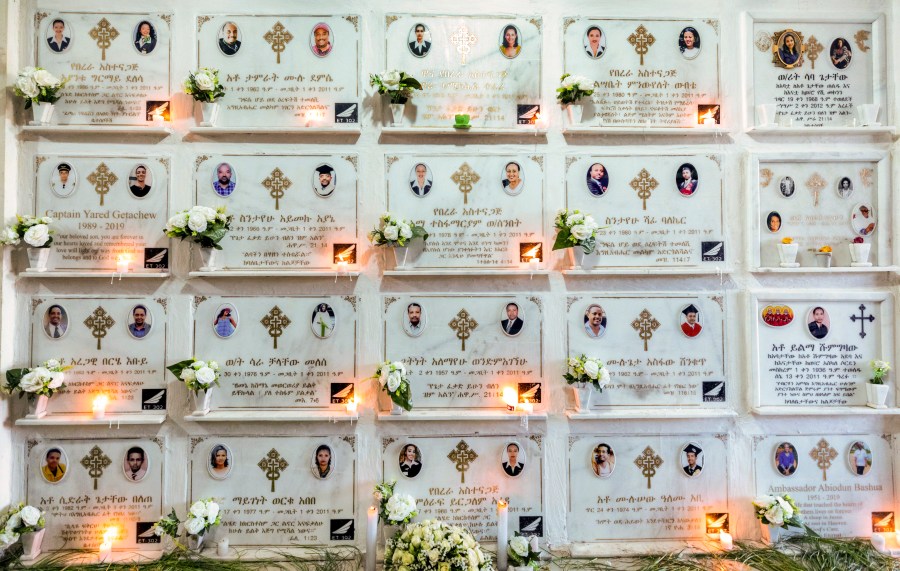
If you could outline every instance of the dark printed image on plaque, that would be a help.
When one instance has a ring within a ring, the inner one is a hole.
[[[876,227],[876,221],[873,209],[869,204],[859,204],[854,207],[850,218],[853,231],[860,236],[867,236],[873,233]]]
[[[329,197],[334,191],[337,183],[334,168],[327,164],[321,164],[315,168],[313,175],[313,189],[316,195],[325,198]]]
[[[692,442],[683,447],[681,451],[681,468],[685,475],[692,478],[698,477],[702,474],[702,470],[705,462],[705,458],[702,447],[698,443]]]
[[[427,317],[424,309],[421,303],[414,301],[407,304],[406,314],[402,316],[403,325],[403,329],[405,333],[412,337],[419,337],[424,331],[427,324]]]
[[[601,337],[605,334],[607,326],[607,317],[602,306],[592,302],[585,311],[584,320],[584,328],[585,332],[589,338],[596,339]]]
[[[521,444],[515,440],[507,443],[501,456],[501,466],[505,474],[510,477],[516,477],[520,476],[525,468],[527,460],[526,453]]]
[[[233,56],[237,54],[241,47],[242,41],[241,31],[235,22],[229,21],[223,24],[219,32],[217,45],[221,53],[225,56]]]
[[[873,464],[873,453],[870,447],[865,441],[859,440],[852,443],[849,448],[847,456],[848,464],[853,474],[857,476],[865,476],[870,472]]]
[[[212,446],[207,464],[210,477],[216,480],[223,480],[229,477],[232,471],[234,462],[234,457],[227,445],[219,443]]]
[[[61,482],[66,475],[69,465],[68,458],[61,446],[52,446],[45,451],[40,461],[40,472],[43,478],[49,483],[55,484]]]
[[[678,173],[676,177],[676,182],[679,192],[682,196],[689,197],[694,195],[698,187],[698,177],[697,172],[693,165],[689,163],[685,163],[678,168]]]
[[[410,53],[415,57],[421,58],[426,56],[430,50],[432,45],[432,39],[431,34],[428,28],[425,24],[420,22],[413,25],[407,38],[408,46]]]
[[[336,458],[334,457],[334,453],[331,447],[326,444],[321,444],[316,447],[311,468],[315,477],[319,479],[327,479],[332,475],[335,469]]]
[[[68,314],[63,306],[59,304],[53,304],[47,308],[43,321],[43,330],[49,338],[54,340],[62,338],[68,330],[69,323],[68,318]]]
[[[401,474],[407,478],[415,478],[420,472],[422,468],[422,454],[418,446],[414,444],[405,444],[401,449],[401,453],[399,459],[399,465]]]
[[[152,328],[152,323],[153,319],[146,305],[142,304],[138,304],[131,308],[130,313],[125,317],[129,335],[136,339],[143,339],[148,336]]]
[[[831,63],[838,69],[842,70],[848,67],[853,55],[851,46],[845,38],[837,38],[831,43],[830,54]]]
[[[690,26],[684,28],[679,35],[678,46],[681,56],[688,60],[693,60],[699,56],[701,48],[701,42],[700,35],[695,27]]]
[[[827,311],[823,306],[814,306],[807,314],[806,320],[810,335],[817,340],[821,340],[828,336],[831,321]]]
[[[147,476],[150,465],[150,459],[143,447],[137,446],[133,446],[128,449],[123,460],[123,470],[126,481],[133,482],[140,482]]]
[[[615,469],[616,463],[615,453],[612,447],[604,441],[595,446],[591,452],[590,459],[591,468],[595,476],[605,479],[611,477]]]
[[[587,187],[588,191],[594,196],[603,196],[607,192],[609,185],[609,176],[605,166],[601,163],[592,163],[589,168],[586,177]]]
[[[128,178],[129,191],[132,196],[139,199],[146,197],[151,192],[153,181],[153,176],[152,172],[146,164],[138,164],[132,170]]]

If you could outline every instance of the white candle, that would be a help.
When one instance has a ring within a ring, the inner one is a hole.
[[[105,395],[99,395],[94,399],[92,407],[93,415],[93,419],[103,419],[105,416],[105,411],[108,401],[108,397]]]
[[[534,410],[534,408],[533,403],[527,401],[519,405],[525,414],[532,414]]]
[[[346,406],[347,413],[351,415],[356,415],[358,407],[358,398],[354,397],[353,399],[347,401]]]
[[[99,563],[108,563],[110,562],[112,546],[110,542],[105,542],[100,544],[99,551]]]
[[[873,533],[871,537],[871,542],[873,546],[877,551],[882,552],[886,552],[886,539],[884,535],[879,533]]]
[[[719,533],[719,537],[722,549],[729,551],[733,549],[733,538],[731,534],[723,531]]]
[[[119,255],[117,262],[117,273],[122,274],[129,272],[130,260],[129,256],[125,255]]]
[[[529,269],[532,271],[537,271],[539,268],[540,261],[537,257],[532,257],[529,261]]]
[[[497,505],[497,563],[498,571],[506,571],[508,564],[507,558],[508,528],[508,503],[501,499]]]
[[[378,511],[376,506],[370,506],[367,513],[366,542],[366,560],[365,567],[366,571],[375,571],[376,565],[376,543],[378,524]]]
[[[715,125],[716,123],[714,118],[712,117],[708,117],[704,118],[703,123],[705,125]]]
[[[221,557],[226,557],[229,553],[229,540],[227,537],[220,540],[217,545],[217,555]]]
[[[529,540],[529,544],[531,551],[536,552],[540,551],[539,550],[539,542],[538,537],[537,535],[533,535]]]
[[[346,275],[348,271],[348,262],[344,260],[341,260],[337,262],[337,270],[339,275]]]
[[[515,412],[518,396],[515,388],[509,387],[504,387],[503,392],[503,400],[507,407],[507,411],[511,413]]]

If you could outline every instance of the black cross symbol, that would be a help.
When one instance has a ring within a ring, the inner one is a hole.
[[[859,308],[860,312],[859,316],[855,315],[851,315],[850,318],[853,322],[860,321],[860,325],[861,329],[859,334],[861,338],[865,338],[866,334],[864,327],[865,321],[867,320],[871,323],[875,321],[874,315],[870,315],[866,316],[864,313],[866,307],[864,304],[860,304]]]

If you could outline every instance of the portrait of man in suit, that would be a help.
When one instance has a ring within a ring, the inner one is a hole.
[[[689,443],[683,450],[684,457],[684,462],[682,467],[685,474],[690,477],[694,477],[699,476],[703,468],[702,449],[697,445],[693,443]]]
[[[148,463],[146,457],[145,451],[140,447],[135,446],[128,449],[124,461],[124,470],[126,478],[129,482],[139,482],[146,477],[148,470]]]
[[[67,50],[71,41],[70,37],[65,35],[65,31],[66,23],[61,19],[54,19],[51,24],[50,33],[48,34],[47,41],[49,48],[56,53],[60,53]]]
[[[432,187],[432,178],[429,167],[424,163],[417,163],[414,167],[410,177],[409,184],[412,191],[416,196],[423,197],[429,193]]]
[[[334,170],[329,164],[323,164],[316,167],[314,175],[313,186],[314,192],[321,197],[328,197],[334,192],[336,182]]]
[[[134,46],[140,54],[145,55],[149,54],[155,49],[157,40],[155,30],[151,24],[145,20],[139,23],[136,29],[134,42]]]
[[[72,195],[75,191],[77,180],[77,175],[73,170],[72,166],[68,163],[63,162],[56,166],[55,176],[51,176],[51,191],[57,196],[64,198]]]
[[[64,336],[67,331],[68,319],[66,310],[60,305],[54,304],[49,307],[44,317],[44,329],[46,334],[52,339],[58,339]]]
[[[505,473],[511,477],[518,477],[523,472],[525,464],[525,455],[521,451],[520,446],[518,442],[510,442],[506,445],[502,460],[502,467]]]
[[[524,324],[523,320],[519,316],[519,307],[516,302],[511,302],[506,305],[506,310],[507,319],[501,320],[501,326],[504,334],[508,336],[516,336],[521,332]]]
[[[411,53],[416,57],[425,57],[429,52],[431,45],[431,34],[427,27],[422,23],[416,23],[414,26],[408,39],[408,47]]]
[[[237,26],[234,22],[229,21],[224,24],[219,33],[218,46],[222,54],[226,56],[235,56],[241,47],[241,42],[239,38],[239,30]]]

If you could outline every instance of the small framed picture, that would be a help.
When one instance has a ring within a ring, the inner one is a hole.
[[[140,163],[133,167],[129,174],[128,185],[130,194],[135,198],[141,199],[147,196],[151,191],[153,179],[153,175],[149,168],[146,164]]]
[[[228,162],[221,162],[214,169],[212,175],[212,187],[215,193],[221,197],[228,197],[236,190],[236,172]]]
[[[827,311],[821,306],[815,306],[807,313],[807,322],[808,330],[811,336],[818,340],[824,339],[829,333],[830,325],[830,317]]]
[[[426,163],[417,163],[412,168],[409,175],[409,183],[410,189],[415,196],[419,197],[423,197],[428,195],[432,188],[433,175],[431,170]]]
[[[427,56],[432,45],[432,36],[430,30],[426,24],[419,22],[413,25],[408,34],[407,42],[409,51],[414,57],[421,58]]]
[[[592,25],[587,28],[583,37],[583,45],[587,56],[593,60],[597,60],[601,58],[605,52],[606,46],[606,36],[598,25]]]
[[[518,27],[513,24],[507,24],[502,31],[500,41],[500,51],[503,56],[508,59],[513,59],[517,57],[521,50],[521,33]]]
[[[684,197],[690,197],[694,195],[698,187],[698,174],[696,169],[691,163],[684,163],[678,167],[676,178],[676,182],[680,195]]]
[[[876,228],[876,220],[874,210],[869,204],[857,204],[852,210],[850,218],[853,231],[860,236],[867,236],[873,234]]]
[[[133,446],[128,449],[123,459],[123,469],[126,480],[132,483],[137,483],[143,480],[147,475],[149,468],[149,458],[143,448],[139,446]]]
[[[57,340],[65,336],[68,330],[69,321],[67,312],[63,306],[58,304],[52,304],[46,311],[43,317],[42,323],[45,334],[51,339]]]
[[[234,334],[239,324],[238,314],[236,308],[231,304],[222,304],[217,308],[215,317],[212,325],[215,333],[220,338],[227,339]]]
[[[152,324],[152,316],[146,305],[139,304],[132,307],[129,311],[126,322],[129,334],[134,339],[143,339],[150,334]]]
[[[505,305],[504,315],[505,319],[502,319],[500,323],[502,332],[507,336],[512,337],[519,335],[522,331],[524,326],[524,322],[520,312],[519,304],[515,302],[510,302]]]
[[[776,211],[772,211],[766,215],[766,226],[767,230],[771,233],[778,233],[782,226],[782,221],[780,213]]]
[[[873,454],[871,449],[867,443],[863,441],[853,441],[848,450],[847,459],[851,472],[856,476],[865,476],[870,472],[873,462]]]
[[[501,466],[504,472],[507,476],[515,478],[521,475],[525,468],[527,460],[525,451],[518,441],[510,441],[505,445],[501,454]]]
[[[217,43],[219,51],[224,55],[230,57],[236,55],[240,49],[242,37],[241,32],[237,24],[231,21],[226,21],[219,30]]]
[[[591,195],[596,196],[604,196],[608,190],[609,184],[609,174],[604,164],[598,162],[591,164],[587,172],[586,179],[587,188]]]
[[[523,174],[521,166],[518,162],[512,161],[505,164],[502,182],[504,192],[511,196],[516,196],[522,193],[524,186]]]
[[[230,448],[226,445],[222,443],[216,443],[210,450],[207,466],[209,474],[213,479],[220,480],[225,480],[230,476],[234,466],[234,456]]]
[[[326,162],[317,166],[313,172],[312,181],[313,190],[317,196],[325,198],[331,196],[335,189],[336,183],[336,175],[333,167]]]
[[[313,28],[310,35],[310,47],[314,56],[322,58],[327,57],[331,52],[333,48],[333,35],[330,26],[324,22],[319,22]]]
[[[701,475],[704,463],[704,454],[701,446],[695,442],[690,442],[683,447],[680,454],[681,460],[682,471],[687,477],[695,478]]]
[[[65,20],[58,18],[54,18],[49,23],[46,34],[46,41],[50,50],[55,53],[62,53],[67,51],[71,46],[71,39],[73,35],[72,31],[68,24]]]
[[[58,446],[50,446],[43,454],[41,458],[41,473],[44,480],[52,484],[56,484],[62,481],[68,473],[69,463],[66,453],[62,447]]]
[[[63,198],[68,198],[74,194],[76,190],[78,181],[78,176],[77,172],[71,163],[65,162],[61,162],[52,170],[50,183],[51,187],[51,192],[58,197]]]
[[[688,60],[692,60],[699,56],[701,45],[700,36],[696,28],[688,26],[682,29],[679,35],[678,44],[679,50],[683,58]]]
[[[611,446],[605,442],[601,442],[594,447],[591,453],[590,462],[593,474],[598,477],[604,479],[611,477],[616,465],[616,460],[614,452]]]
[[[320,444],[316,449],[312,461],[311,469],[314,476],[319,479],[328,479],[334,472],[335,460],[332,448],[326,444]]]
[[[794,474],[798,468],[799,458],[796,448],[789,442],[782,442],[777,445],[773,455],[774,467],[782,476],[788,477]]]
[[[789,176],[785,176],[780,180],[779,185],[779,190],[782,196],[786,198],[790,198],[794,195],[795,191],[795,182],[793,178]]]
[[[417,301],[412,301],[407,306],[406,312],[402,316],[402,326],[405,333],[412,337],[420,337],[424,331],[427,324],[427,318],[423,307],[421,303]]]
[[[422,468],[422,455],[418,446],[407,442],[401,449],[398,461],[401,473],[404,477],[412,479],[419,475]]]
[[[845,38],[839,37],[834,39],[830,46],[830,58],[832,65],[838,69],[846,69],[849,65],[852,59],[852,49],[848,41]]]
[[[153,52],[157,43],[157,37],[155,28],[148,20],[141,20],[136,26],[133,34],[134,40],[134,48],[142,55],[147,55]]]
[[[585,332],[588,337],[594,339],[598,339],[605,334],[607,327],[607,317],[604,309],[600,304],[592,303],[586,309],[584,313],[583,322]]]

